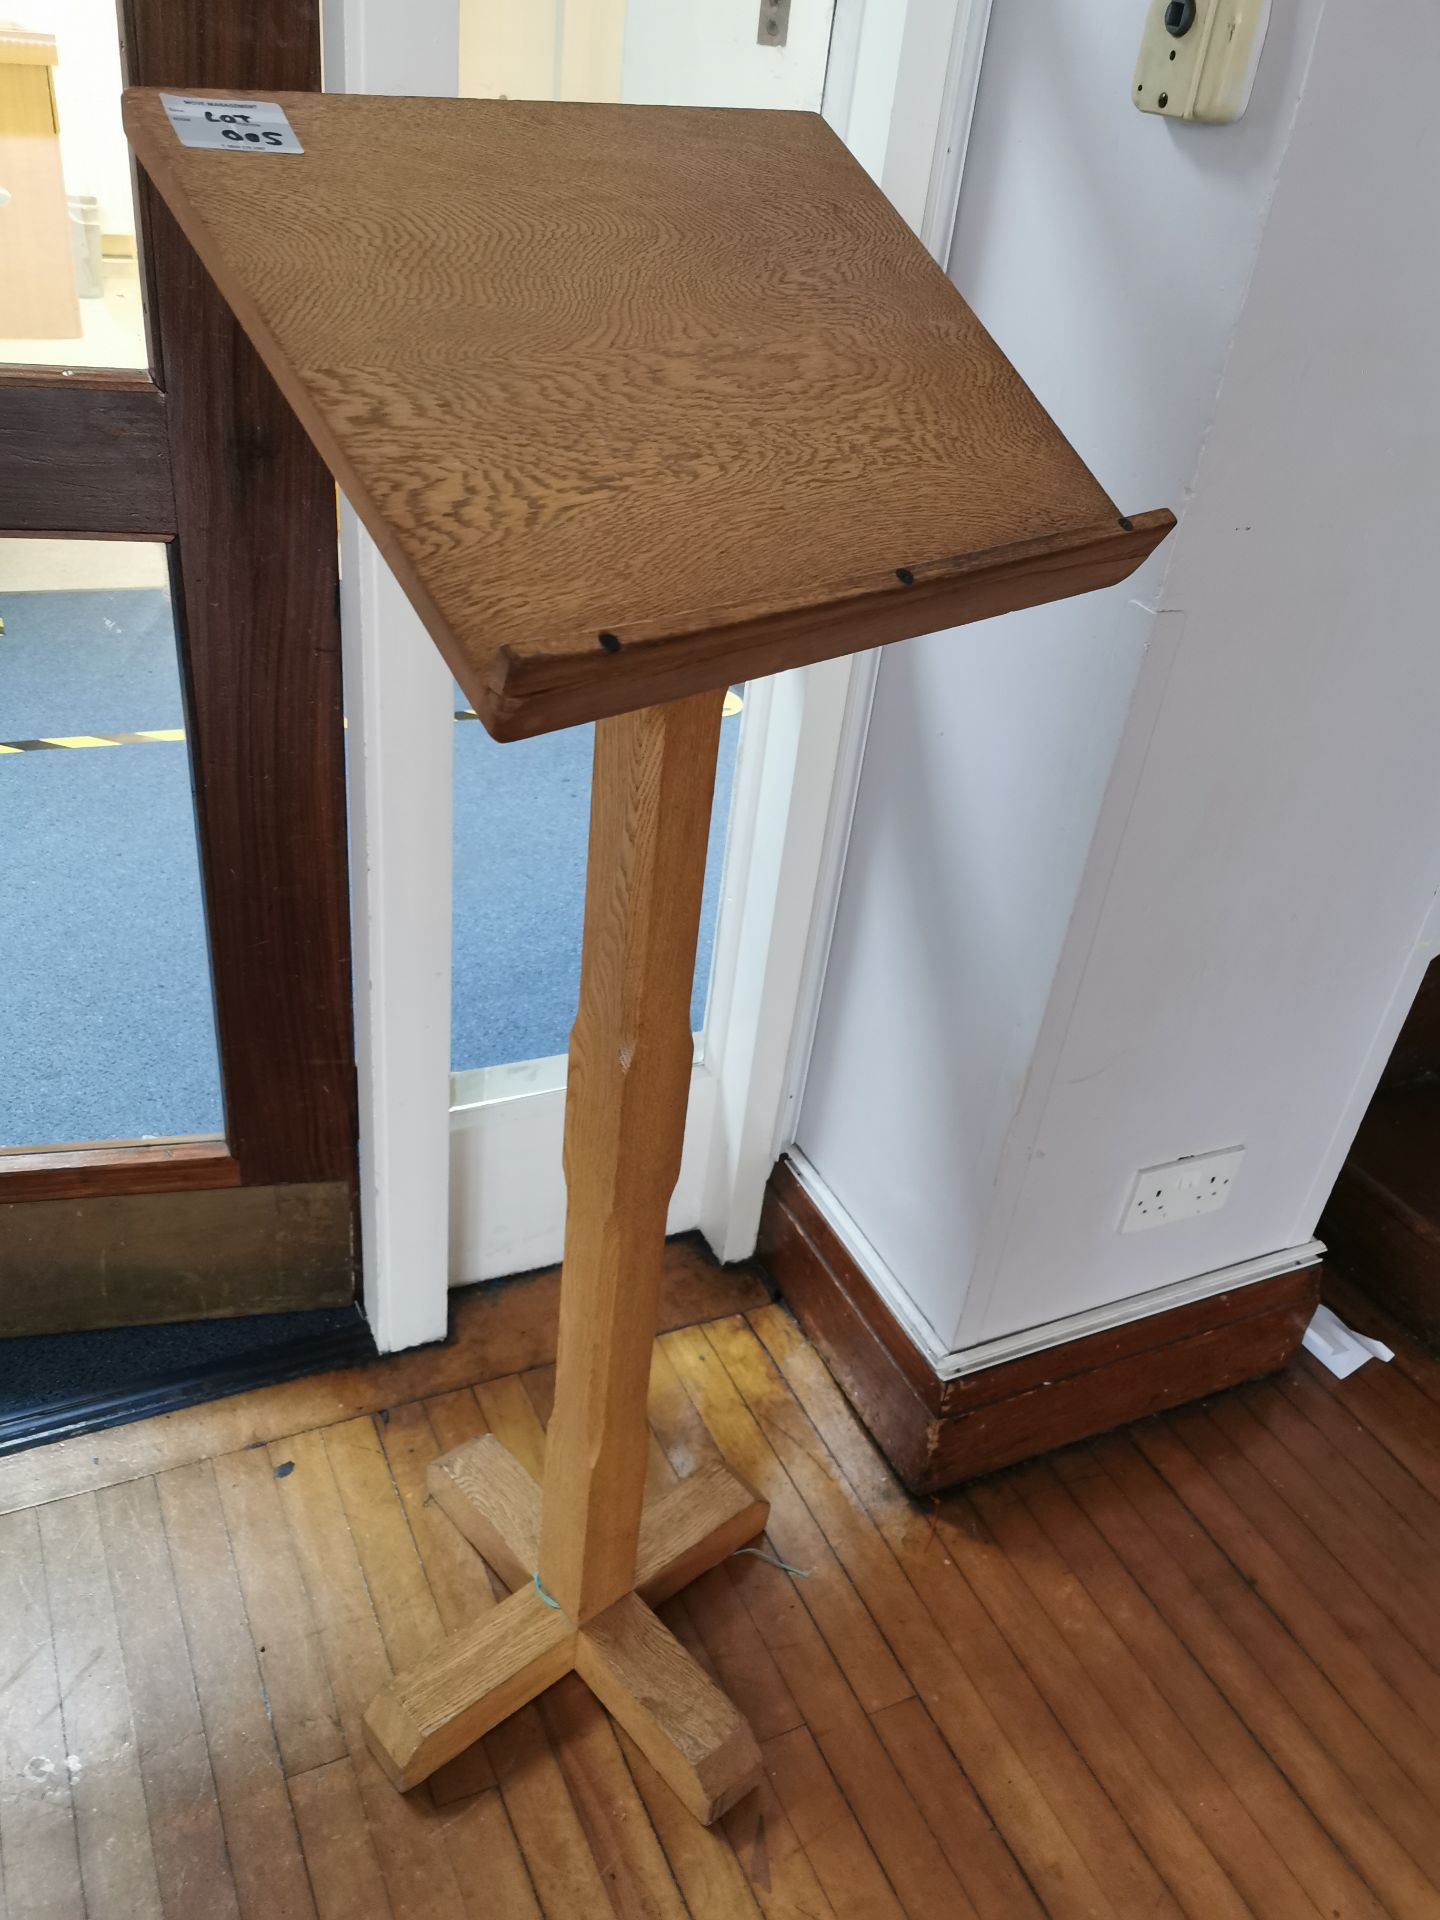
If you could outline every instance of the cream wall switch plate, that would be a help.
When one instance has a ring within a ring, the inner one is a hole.
[[[1268,24],[1271,0],[1149,0],[1132,90],[1132,101],[1140,110],[1188,120],[1222,124],[1239,119],[1248,104]]]

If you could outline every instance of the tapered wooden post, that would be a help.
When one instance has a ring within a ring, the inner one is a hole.
[[[723,693],[712,692],[597,723],[579,1007],[570,1042],[564,1149],[568,1199],[555,1401],[547,1449],[539,1572],[543,1586],[573,1620],[583,1624],[634,1588],[647,1450],[646,1391],[655,1328],[667,1205],[679,1171],[693,1049],[689,1010]]]

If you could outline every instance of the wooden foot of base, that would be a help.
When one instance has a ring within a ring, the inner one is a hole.
[[[711,1462],[646,1505],[642,1516],[634,1589],[649,1606],[656,1606],[764,1531],[769,1507],[719,1462]],[[531,1582],[538,1562],[542,1500],[540,1486],[493,1435],[487,1434],[430,1463],[426,1475],[430,1495],[512,1591]]]
[[[575,1625],[532,1587],[521,1589],[468,1627],[449,1637],[413,1669],[397,1677],[372,1701],[364,1720],[367,1742],[393,1781],[403,1791],[416,1785],[575,1666]]]
[[[539,1486],[494,1437],[486,1435],[433,1462],[426,1474],[431,1495],[513,1591],[508,1599],[391,1683],[373,1702],[364,1720],[369,1743],[395,1784],[408,1790],[572,1668],[576,1669],[690,1811],[708,1825],[759,1781],[760,1757],[750,1730],[736,1710],[650,1609],[763,1531],[769,1508],[717,1462],[708,1465],[646,1506],[641,1528],[635,1591],[580,1626],[535,1588],[542,1502]]]
[[[761,1758],[751,1730],[738,1711],[644,1602],[632,1593],[580,1629],[576,1643],[576,1670],[692,1814],[708,1826],[760,1781]]]

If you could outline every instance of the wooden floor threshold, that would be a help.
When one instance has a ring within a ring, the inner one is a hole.
[[[342,1368],[197,1406],[115,1431],[101,1448],[85,1435],[0,1461],[0,1515],[269,1441],[292,1432],[315,1429],[449,1389],[464,1387],[553,1362],[559,1301],[559,1269],[555,1268],[459,1290],[452,1296],[450,1335],[445,1343],[389,1356],[364,1366]],[[751,1262],[722,1268],[710,1257],[698,1235],[682,1235],[666,1246],[660,1324],[667,1330],[760,1305],[771,1298],[768,1285]]]

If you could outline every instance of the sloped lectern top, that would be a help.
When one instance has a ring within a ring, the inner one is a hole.
[[[182,147],[153,89],[127,92],[124,121],[138,156],[388,560],[483,721],[502,740],[546,731],[1114,582],[1129,573],[1174,523],[1165,511],[1125,522],[944,275],[821,119],[804,113],[279,94],[303,154]]]

